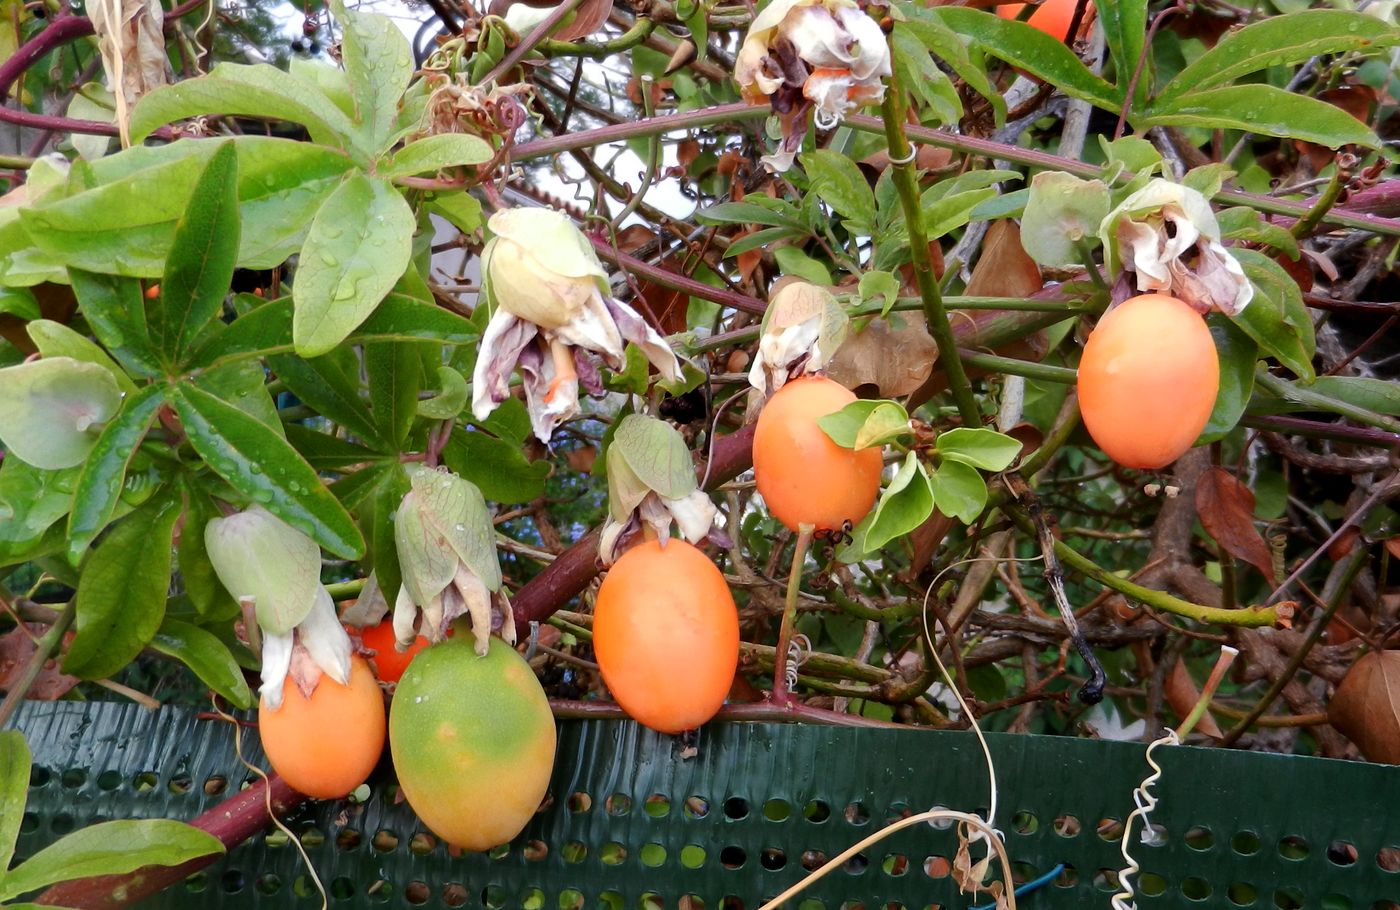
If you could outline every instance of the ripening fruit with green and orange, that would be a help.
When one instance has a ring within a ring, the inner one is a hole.
[[[388,740],[401,791],[421,820],[437,836],[459,848],[480,852],[508,842],[520,833],[538,809],[547,791],[556,751],[556,727],[546,696],[530,665],[510,646],[492,636],[485,656],[476,655],[471,634],[459,634],[424,649],[414,657],[398,683],[390,711]]]
[[[1078,369],[1078,395],[1083,422],[1097,445],[1114,461],[1127,468],[1158,469],[1167,466],[1191,448],[1208,423],[1219,391],[1219,361],[1212,335],[1203,317],[1187,303],[1165,294],[1144,294],[1125,301],[1102,317],[1085,343]]]
[[[816,422],[857,400],[849,389],[824,376],[808,376],[785,383],[764,405],[756,424],[753,442],[753,466],[757,489],[771,513],[793,531],[803,524],[812,524],[817,531],[831,531],[858,524],[872,508],[879,490],[883,460],[879,446],[854,451],[836,444]]]
[[[309,698],[303,694],[290,673],[284,682],[281,706],[271,710],[264,699],[259,706],[259,732],[265,753],[274,770],[295,790],[320,800],[346,796],[367,779],[383,752],[386,725],[383,695],[366,660],[357,656],[351,658],[351,670],[347,684],[343,685],[323,674]]]
[[[671,734],[697,728],[714,716],[724,702],[733,683],[738,660],[739,624],[736,605],[721,572],[703,552],[680,538],[671,538],[663,547],[657,540],[645,541],[623,554],[608,572],[596,596],[592,641],[599,668],[609,691],[627,714],[650,729]]]

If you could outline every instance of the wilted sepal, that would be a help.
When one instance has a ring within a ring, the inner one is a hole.
[[[1111,198],[1107,186],[1102,180],[1083,180],[1063,172],[1047,171],[1038,173],[1032,178],[1025,210],[1021,223],[1021,244],[1028,255],[1039,265],[1054,268],[1082,264],[1081,245],[1097,243],[1096,232],[1108,213]]]
[[[41,470],[57,470],[76,466],[84,462],[96,441],[101,427],[117,413],[121,404],[121,392],[111,373],[102,366],[65,357],[47,357],[0,369],[0,444],[16,458]]]
[[[336,615],[334,602],[326,588],[318,584],[312,607],[295,629],[289,632],[263,635],[263,641],[260,695],[267,707],[275,711],[282,703],[284,682],[289,674],[303,694],[310,699],[323,673],[341,685],[348,684],[351,667],[352,642]]]
[[[609,491],[609,515],[601,532],[599,554],[604,564],[612,564],[631,537],[645,526],[665,545],[673,520],[685,539],[693,544],[715,533],[714,524],[718,511],[707,495],[698,488],[690,454],[678,431],[662,420],[632,413],[620,423],[607,452]]]
[[[553,210],[516,208],[497,212],[487,224],[493,235],[482,255],[483,289],[496,307],[484,334],[473,377],[473,414],[481,421],[510,395],[509,378],[517,364],[521,368],[532,427],[538,439],[547,443],[555,427],[578,412],[579,349],[599,354],[612,369],[623,368],[625,343],[635,342],[667,381],[680,379],[680,362],[665,340],[632,309],[608,295],[607,275],[587,239],[566,216]]]
[[[881,78],[892,74],[890,51],[881,27],[851,0],[774,0],[754,19],[736,60],[735,77],[746,100],[757,104],[767,98],[782,121],[783,139],[777,152],[762,159],[773,171],[788,170],[805,134],[807,109],[814,108],[818,126],[828,130],[854,109],[883,101],[885,88]]]
[[[311,612],[320,589],[321,554],[319,548],[311,538],[281,520],[261,506],[255,505],[242,512],[208,521],[205,527],[205,545],[216,574],[224,587],[236,600],[253,602],[260,631],[270,636],[288,634]]]
[[[1158,177],[1130,196],[1104,218],[1098,233],[1108,252],[1108,266],[1111,272],[1120,267],[1135,272],[1138,291],[1166,292],[1181,299],[1203,313],[1214,311],[1237,316],[1251,300],[1254,291],[1238,261],[1222,244],[1219,226],[1210,204],[1199,191]]]
[[[395,521],[395,541],[404,580],[395,600],[393,623],[398,648],[406,649],[420,633],[432,641],[439,641],[456,618],[466,613],[470,616],[478,654],[485,654],[493,626],[498,624],[492,614],[492,594],[501,590],[502,579],[495,553],[493,522],[480,491],[469,482],[447,471],[412,464],[408,469],[411,488],[402,501]],[[502,617],[500,624],[507,642],[513,643],[515,628]]]
[[[388,613],[390,608],[376,577],[372,570],[364,584],[356,601],[341,612],[342,623],[359,628],[367,628],[378,625]]]
[[[847,335],[849,320],[834,296],[823,288],[801,281],[794,281],[784,285],[774,294],[764,315],[758,351],[749,373],[749,383],[765,398],[780,389],[788,380],[819,371],[826,366]]]

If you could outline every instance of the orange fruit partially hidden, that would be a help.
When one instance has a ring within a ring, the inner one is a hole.
[[[1027,24],[1062,42],[1068,39],[1077,0],[1047,0],[1040,4],[1027,20]],[[996,7],[997,16],[1007,19],[1017,19],[1026,3],[1013,3]],[[1086,5],[1086,16],[1093,7],[1091,3]]]
[[[592,643],[604,681],[617,702],[632,718],[661,733],[675,733],[699,727],[720,709],[734,681],[739,645],[739,625],[736,605],[721,573],[704,553],[682,539],[671,538],[663,548],[657,541],[647,541],[626,552],[606,574],[596,599]]]
[[[383,750],[386,726],[383,696],[365,659],[352,656],[349,682],[345,686],[323,675],[309,699],[304,696],[289,674],[284,683],[282,705],[274,711],[264,703],[259,708],[259,730],[264,750],[274,770],[295,790],[317,799],[345,797],[368,778]]]
[[[827,377],[811,376],[788,382],[765,403],[756,424],[753,445],[753,465],[757,489],[772,514],[791,530],[806,522],[825,532],[842,528],[847,521],[854,527],[870,511],[878,494],[883,460],[878,446],[855,451],[837,445],[816,422],[857,399],[851,391]]]
[[[1078,386],[1082,419],[1092,438],[1107,455],[1123,467],[1149,469],[1164,468],[1190,449],[1209,421],[1219,389],[1219,362],[1212,336],[1202,316],[1181,300],[1163,294],[1145,294],[1125,301],[1102,318],[1087,339],[1078,368]]]
[[[391,752],[402,792],[421,820],[438,836],[458,847],[479,852],[509,842],[522,830],[540,806],[548,787],[556,750],[556,727],[546,696],[531,667],[512,647],[492,636],[486,656],[476,656],[471,634],[458,634],[418,653],[399,682],[391,706],[389,728]]]
[[[395,645],[396,639],[391,620],[386,619],[377,625],[359,630],[360,637],[365,647],[377,651],[370,661],[380,681],[397,683],[415,655],[429,645],[428,640],[419,634],[406,652],[399,652]]]

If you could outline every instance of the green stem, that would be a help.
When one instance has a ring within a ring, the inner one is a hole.
[[[545,39],[534,48],[545,57],[573,56],[600,59],[628,50],[644,42],[656,28],[656,23],[650,18],[642,17],[637,19],[633,26],[620,36],[605,42],[570,42]]]
[[[960,349],[960,357],[965,365],[982,369],[992,372],[1007,374],[1061,384],[1074,385],[1077,381],[1077,371],[1071,368],[1024,361],[995,355],[977,353]]]
[[[927,326],[938,348],[940,364],[947,378],[949,388],[963,421],[969,426],[981,426],[981,414],[957,350],[956,343],[946,313],[929,251],[929,239],[925,230],[912,148],[904,131],[906,114],[903,90],[895,78],[891,76],[882,107],[885,131],[890,159],[907,163],[893,165],[893,181],[900,198],[909,239],[911,261],[922,300]]]
[[[802,575],[806,555],[816,530],[812,524],[802,523],[799,527],[788,580],[778,640],[775,652],[773,683],[770,699],[775,704],[783,707],[792,699],[786,681],[788,653],[794,630]]]
[[[1244,732],[1260,718],[1293,678],[1341,605],[1364,564],[1368,551],[1365,546],[1355,546],[1334,590],[1326,593],[1324,613],[1314,624],[1307,637],[1263,696],[1239,723],[1226,732],[1220,742],[1220,746],[1227,747],[1235,743]]]
[[[1400,432],[1400,420],[1390,418],[1306,388],[1273,375],[1266,368],[1258,368],[1254,379],[1257,384],[1276,396],[1284,400],[1351,419],[1363,424],[1391,432]]]
[[[14,169],[19,170],[27,169],[33,165],[35,159],[30,157],[18,155],[0,155],[0,168]]]
[[[1058,417],[1058,419],[1038,448],[1021,463],[1017,470],[1027,479],[1033,481],[1034,477],[1067,442],[1079,425],[1080,417],[1077,396],[1072,390]]]
[[[1064,565],[1073,568],[1102,585],[1156,610],[1170,613],[1201,622],[1252,628],[1276,626],[1278,616],[1275,607],[1252,607],[1230,610],[1198,604],[1178,598],[1164,592],[1144,587],[1120,577],[1098,565],[1062,541],[1056,540],[1054,550],[1056,555]],[[1009,516],[1026,534],[1035,534],[1034,525],[1021,509],[1008,502],[1006,507]]]
[[[76,608],[76,598],[69,600],[50,627],[38,641],[35,652],[0,704],[0,728],[4,727],[37,680],[46,662],[56,655],[65,633],[74,620]]]
[[[1344,185],[1341,168],[1337,168],[1328,184],[1315,203],[1304,216],[1295,222],[1290,231],[1295,238],[1302,239],[1310,235],[1321,222],[1340,197]]]
[[[325,584],[326,588],[333,600],[340,600],[359,596],[363,589],[366,579],[354,579],[344,582]],[[392,605],[393,601],[391,597],[388,602]],[[386,597],[390,596],[386,592]]]

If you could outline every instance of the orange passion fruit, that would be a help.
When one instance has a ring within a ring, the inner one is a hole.
[[[606,574],[596,599],[592,643],[604,681],[618,703],[633,719],[661,733],[675,733],[696,728],[713,717],[723,704],[734,681],[739,645],[739,626],[736,605],[721,573],[704,553],[682,539],[671,538],[663,548],[658,541],[647,541],[626,552]]]
[[[390,708],[389,737],[394,765],[404,797],[428,828],[448,843],[467,850],[482,851],[509,842],[524,828],[545,798],[556,751],[556,725],[545,694],[532,669],[513,648],[493,636],[486,656],[477,657],[471,634],[458,634],[418,653],[399,682]]]
[[[1038,6],[1027,20],[1027,24],[1062,42],[1069,38],[1069,30],[1073,20],[1077,0],[1047,0]],[[996,11],[999,16],[1006,19],[1017,19],[1025,5],[1023,2],[997,6]],[[1086,4],[1086,17],[1094,5]]]
[[[367,779],[383,751],[386,724],[383,697],[367,662],[358,656],[351,658],[351,674],[345,686],[323,675],[309,699],[302,694],[290,674],[284,682],[282,704],[274,711],[264,703],[259,708],[259,728],[262,744],[273,769],[294,789],[316,799],[343,798]]]
[[[359,630],[359,635],[364,646],[377,652],[369,659],[380,681],[397,683],[415,655],[429,645],[428,640],[419,634],[406,652],[399,652],[396,647],[396,637],[390,620],[386,619],[378,625]]]
[[[837,445],[816,422],[857,399],[851,391],[827,377],[811,376],[788,382],[766,402],[757,421],[753,444],[753,466],[758,490],[773,515],[792,531],[805,522],[821,532],[841,529],[847,521],[854,526],[869,512],[878,494],[883,463],[880,448],[872,447],[856,451]]]
[[[1164,468],[1190,449],[1209,421],[1219,389],[1219,363],[1212,335],[1202,316],[1183,301],[1163,294],[1145,294],[1125,301],[1102,318],[1086,340],[1078,369],[1078,390],[1083,421],[1092,438],[1109,457],[1124,467],[1146,469]]]

